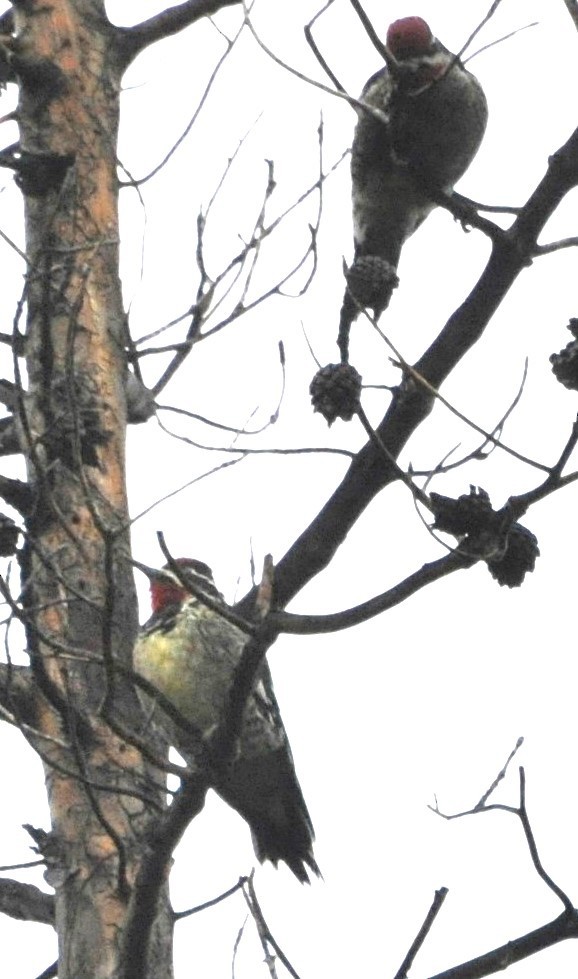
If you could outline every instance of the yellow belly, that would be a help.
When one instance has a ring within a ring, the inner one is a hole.
[[[206,732],[220,722],[236,664],[240,657],[246,638],[236,627],[217,616],[197,612],[197,616],[179,615],[173,628],[170,632],[154,631],[139,636],[134,651],[134,669],[160,690],[189,722]]]

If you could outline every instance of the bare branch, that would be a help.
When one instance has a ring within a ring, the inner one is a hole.
[[[515,36],[525,30],[539,25],[538,21],[532,22],[514,30],[486,44],[479,48],[465,59],[463,64],[467,64],[480,54],[497,45]]]
[[[476,201],[461,194],[454,190],[451,195],[451,199],[454,203],[458,202],[466,208],[472,208],[476,211],[482,211],[490,213],[497,213],[517,215],[521,212],[521,207],[517,206],[503,205],[491,205]]]
[[[157,405],[158,411],[166,411],[189,418],[224,432],[228,432],[237,436],[252,436],[261,434],[269,428],[277,419],[279,411],[282,395],[281,395],[278,406],[266,422],[262,425],[255,429],[241,428],[216,421],[207,417],[183,408],[174,406],[161,404]],[[285,385],[285,377],[283,372],[283,389]]]
[[[545,870],[541,862],[526,808],[526,785],[525,772],[522,765],[519,769],[520,785],[520,800],[518,814],[522,824],[528,846],[534,866],[539,876],[559,899],[563,905],[566,911],[570,914],[574,913],[573,904],[568,896],[555,882]]]
[[[0,497],[11,506],[24,516],[30,515],[34,502],[34,494],[28,485],[20,480],[14,479],[0,475]]]
[[[198,104],[192,116],[184,130],[160,162],[144,177],[132,179],[120,185],[124,187],[139,187],[154,177],[162,170],[182,144],[192,129],[200,114],[207,100],[213,86],[225,61],[229,56],[243,30],[243,23],[231,41],[227,38],[227,45],[212,71]],[[240,2],[240,0],[231,0],[231,2]]]
[[[578,416],[575,421],[570,435],[566,443],[556,464],[552,469],[549,477],[555,482],[561,476],[564,469],[578,442]]]
[[[218,904],[227,899],[245,886],[248,878],[242,876],[238,882],[226,891],[214,898],[192,908],[179,912],[174,912],[174,920],[177,921],[203,911]]]
[[[432,927],[437,916],[448,893],[447,887],[441,887],[435,893],[434,899],[422,926],[419,931],[406,956],[394,978],[395,979],[407,979],[407,974]]]
[[[14,16],[13,9],[9,8],[0,15],[0,33],[5,34],[12,34],[14,30]]]
[[[271,948],[283,964],[293,979],[299,979],[299,976],[273,936],[268,926],[257,898],[253,883],[253,875],[250,875],[243,888],[243,894],[252,917],[255,923],[271,976],[276,976],[274,965],[274,959],[271,955]]]
[[[13,417],[8,416],[0,420],[0,456],[5,456],[19,454],[22,452],[22,448]]]
[[[17,406],[19,398],[21,395],[18,385],[6,379],[0,379],[0,403],[12,410]],[[9,339],[13,339],[12,334]]]
[[[563,0],[576,29],[578,31],[578,4],[577,0]]]
[[[509,231],[507,240],[495,241],[486,268],[468,297],[452,315],[441,332],[415,365],[415,369],[436,391],[463,357],[478,341],[496,310],[518,276],[528,264],[538,237],[548,219],[568,192],[578,184],[578,128],[563,146],[550,157],[547,172],[523,208]],[[384,461],[375,445],[370,440],[358,453],[346,475],[329,500],[277,565],[277,599],[282,608],[313,577],[327,565],[365,508],[379,492],[397,478],[397,473]],[[431,397],[413,386],[399,390],[376,431],[393,458],[397,458],[410,437],[427,416],[431,407]],[[251,591],[239,605],[240,610],[252,606],[254,595]]]
[[[323,57],[313,37],[312,28],[315,23],[336,0],[327,0],[326,4],[319,10],[304,28],[304,33],[307,41],[320,65],[332,82],[336,90],[341,92],[345,92],[345,88],[338,80]]]
[[[308,454],[327,454],[341,456],[351,459],[355,458],[355,452],[348,450],[322,446],[302,446],[298,448],[251,448],[234,444],[229,446],[221,446],[202,443],[172,431],[160,419],[156,419],[160,428],[170,436],[186,444],[204,451],[225,453],[242,454],[242,458],[247,458],[251,456],[266,455],[290,456]],[[180,409],[168,409],[180,412]],[[240,458],[232,461],[241,461]]]
[[[504,765],[489,787],[480,799],[475,808],[476,810],[484,807],[488,799],[493,793],[506,776],[509,765],[518,751],[522,746],[524,741],[524,737],[519,737],[514,747],[510,753]]]
[[[268,47],[257,32],[250,18],[246,0],[242,0],[245,14],[245,21],[258,45],[277,65],[304,82],[328,94],[345,101],[358,112],[365,112],[382,122],[386,121],[383,113],[375,107],[357,99],[340,89],[334,89],[306,75],[283,60]]]
[[[9,879],[0,879],[0,912],[13,918],[45,924],[54,925],[55,910],[54,905],[54,896],[42,891],[36,886]]]
[[[470,568],[478,560],[459,550],[454,550],[438,560],[428,563],[389,590],[359,605],[344,611],[322,615],[300,615],[283,611],[271,611],[269,618],[271,627],[277,632],[303,635],[329,633],[342,630],[366,621],[399,604],[428,585],[456,571]]]
[[[199,772],[195,777],[184,780],[168,811],[151,825],[148,849],[140,864],[132,893],[123,939],[122,966],[119,975],[124,979],[141,979],[147,972],[148,950],[159,898],[169,870],[173,851],[191,820],[202,810],[209,785],[206,776]]]
[[[45,865],[45,859],[39,859],[41,860],[28,861],[20,863],[9,865],[0,866],[0,872],[6,872],[15,870],[26,869]]]
[[[521,822],[533,865],[540,877],[564,905],[564,912],[555,920],[492,951],[437,975],[430,979],[477,979],[501,970],[563,940],[578,937],[578,913],[567,894],[556,884],[542,866],[527,812],[525,796],[525,775],[523,767],[519,768],[520,792],[518,807],[497,803],[487,804],[488,799],[503,779],[510,763],[524,740],[520,737],[502,769],[476,805],[472,809],[450,815],[442,813],[437,805],[429,808],[447,820],[494,811],[505,811],[517,816]]]
[[[456,57],[460,59],[475,38],[489,21],[495,13],[499,6],[502,0],[493,0],[488,12],[482,20],[473,31],[459,51]]]
[[[263,576],[257,591],[255,606],[257,622],[236,666],[223,713],[223,722],[212,741],[212,747],[218,766],[227,766],[232,759],[241,730],[245,708],[249,697],[254,687],[258,672],[268,650],[278,635],[270,611],[272,592],[273,569],[271,556],[267,554],[264,564]]]
[[[138,520],[147,515],[154,509],[161,504],[177,495],[196,483],[220,471],[242,462],[246,455],[245,450],[239,450],[239,454],[236,458],[227,460],[207,471],[197,476],[159,498],[130,519],[130,525],[132,525]]]
[[[0,237],[22,260],[28,264],[27,256],[21,250],[4,231],[0,229]],[[13,349],[20,354],[23,352],[23,338],[21,334],[15,334],[13,340]],[[0,122],[9,120],[9,116],[0,121]]]
[[[450,463],[445,462],[458,446],[450,450],[434,468],[425,472],[413,469],[412,475],[427,475],[427,479],[424,485],[424,491],[436,475],[452,471],[470,461],[485,461],[496,448],[502,445],[501,437],[507,420],[519,403],[526,384],[528,366],[528,362],[526,358],[521,382],[518,391],[510,405],[489,433],[490,438],[484,438],[483,442],[456,462]]]
[[[221,9],[238,4],[242,0],[185,0],[185,2],[169,8],[131,28],[118,28],[117,44],[119,62],[125,69],[138,54],[151,44],[178,33],[198,20],[204,17],[211,16]]]
[[[237,304],[231,314],[215,326],[201,333],[201,327],[214,313],[220,303],[220,299],[210,308],[216,289],[236,267],[242,269],[251,250],[259,243],[252,237],[216,277],[214,281],[210,280],[205,270],[202,249],[202,237],[212,202],[244,140],[242,140],[231,157],[205,212],[199,216],[199,245],[197,251],[197,258],[201,276],[196,303],[189,310],[153,332],[139,339],[136,344],[141,345],[166,331],[191,316],[191,323],[184,340],[166,347],[150,348],[139,352],[138,357],[174,350],[176,355],[153,388],[153,394],[158,394],[164,387],[192,350],[193,346],[226,327],[280,289],[304,262],[312,248],[311,244],[298,264],[273,287],[245,306]],[[316,191],[321,191],[322,184],[342,163],[349,151],[345,151],[325,172],[321,171],[314,182],[276,217],[262,228],[259,240],[260,244],[276,230],[288,216],[302,204]],[[321,207],[321,201],[317,220],[318,224]]]
[[[58,961],[55,961],[40,974],[36,979],[55,979],[58,975]]]
[[[407,473],[398,465],[397,461],[393,458],[377,433],[371,425],[361,405],[360,404],[356,412],[366,432],[386,458],[389,464],[397,470],[398,479],[408,487],[415,500],[419,502],[428,509],[432,509],[431,501],[425,492],[420,489],[408,473]]]
[[[510,497],[503,510],[512,514],[515,520],[524,515],[531,505],[547,497],[561,488],[570,484],[578,479],[578,473],[571,473],[566,476],[561,475],[578,442],[578,417],[572,427],[571,433],[556,464],[550,469],[547,478],[541,484],[525,493]]]
[[[391,56],[386,47],[380,39],[367,15],[360,4],[359,0],[350,0],[351,5],[358,16],[364,28],[369,39],[379,54],[383,61],[387,64],[391,64]]]
[[[437,974],[429,979],[480,979],[500,971],[536,953],[567,939],[578,937],[578,912],[574,910],[571,914],[564,912],[556,919],[485,954]]]
[[[0,704],[5,708],[9,715],[6,719],[11,721],[14,714],[19,721],[23,721],[32,726],[36,724],[40,695],[37,690],[32,672],[28,667],[2,663],[0,667]]]
[[[524,767],[520,766],[519,771],[520,793],[518,807],[498,803],[486,804],[488,800],[505,776],[509,765],[515,755],[523,743],[523,738],[519,738],[502,769],[487,790],[473,808],[461,812],[450,814],[443,813],[437,804],[428,808],[446,820],[460,819],[467,816],[496,811],[505,811],[517,816],[521,821],[532,862],[539,876],[560,900],[568,914],[573,914],[574,910],[572,902],[565,892],[557,885],[545,870],[541,862],[526,808],[526,784]]]
[[[491,443],[496,447],[529,466],[550,473],[550,467],[522,454],[502,441],[501,434],[496,435],[484,429],[458,409],[441,394],[439,390],[433,387],[418,371],[402,358],[373,318],[364,310],[365,315],[369,318],[376,330],[389,347],[393,349],[399,360],[399,365],[405,374],[409,376],[414,380],[424,389],[426,393],[436,399],[453,414],[484,438],[486,443]]]
[[[534,250],[534,255],[539,256],[552,253],[564,249],[578,246],[578,237],[570,237],[542,245],[537,245]]]
[[[475,228],[483,233],[493,241],[499,241],[506,238],[507,232],[498,225],[480,215],[475,204],[464,197],[453,192],[446,192],[428,184],[427,189],[428,195],[440,206],[451,213],[464,227],[468,225]],[[501,213],[513,213],[510,208],[487,207],[483,210]],[[419,181],[424,184],[423,178]]]
[[[249,916],[247,915],[244,920],[237,933],[234,944],[231,965],[231,971],[232,979],[236,979],[236,973],[235,968],[237,956],[243,935]]]

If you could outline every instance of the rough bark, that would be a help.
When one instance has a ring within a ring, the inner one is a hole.
[[[148,829],[160,803],[139,753],[111,730],[106,717],[135,717],[137,708],[132,690],[111,668],[115,658],[129,665],[137,622],[127,527],[124,444],[126,427],[124,321],[119,278],[116,152],[121,67],[102,0],[63,0],[51,5],[31,0],[15,5],[15,41],[11,59],[19,84],[20,143],[13,161],[25,202],[27,273],[26,359],[29,389],[18,410],[20,437],[26,456],[33,503],[27,522],[28,540],[22,559],[27,631],[35,679],[44,696],[38,700],[34,721],[42,737],[33,739],[45,762],[52,830],[38,839],[47,864],[47,879],[55,889],[55,920],[59,938],[59,979],[118,976],[123,928]],[[165,888],[155,927],[145,977],[172,977],[172,925]]]

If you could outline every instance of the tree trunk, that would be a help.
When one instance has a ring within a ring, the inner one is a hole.
[[[28,393],[20,405],[19,426],[34,498],[23,565],[28,640],[38,697],[35,722],[44,737],[33,739],[44,760],[53,830],[41,846],[49,867],[47,878],[56,891],[56,921],[59,939],[58,979],[118,976],[123,930],[147,830],[163,804],[158,770],[155,784],[138,750],[121,737],[113,718],[137,719],[138,707],[131,685],[120,680],[112,660],[129,665],[138,619],[129,553],[128,513],[125,489],[125,328],[118,268],[118,225],[116,155],[121,65],[115,62],[116,49],[102,0],[20,0],[14,6],[16,37],[11,61],[21,90],[18,114],[21,139],[13,161],[25,203],[27,271],[25,290]],[[154,932],[147,976],[171,977],[172,923],[165,889]]]

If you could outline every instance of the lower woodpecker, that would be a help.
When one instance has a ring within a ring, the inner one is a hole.
[[[199,560],[182,558],[177,560],[179,578],[168,566],[158,571],[134,562],[150,579],[152,616],[141,630],[134,649],[134,669],[160,691],[190,724],[206,738],[214,734],[221,725],[235,671],[248,636],[214,608],[225,603],[214,583],[211,569]],[[230,762],[215,778],[214,790],[249,823],[256,855],[259,861],[285,862],[300,882],[309,883],[308,869],[320,877],[320,872],[313,854],[314,831],[296,774],[288,740],[274,693],[268,666],[264,661],[246,705],[237,748]],[[186,735],[171,724],[171,743],[186,757],[194,758],[194,746],[186,743]],[[194,596],[183,583],[189,581]],[[213,607],[202,601],[205,594]]]

